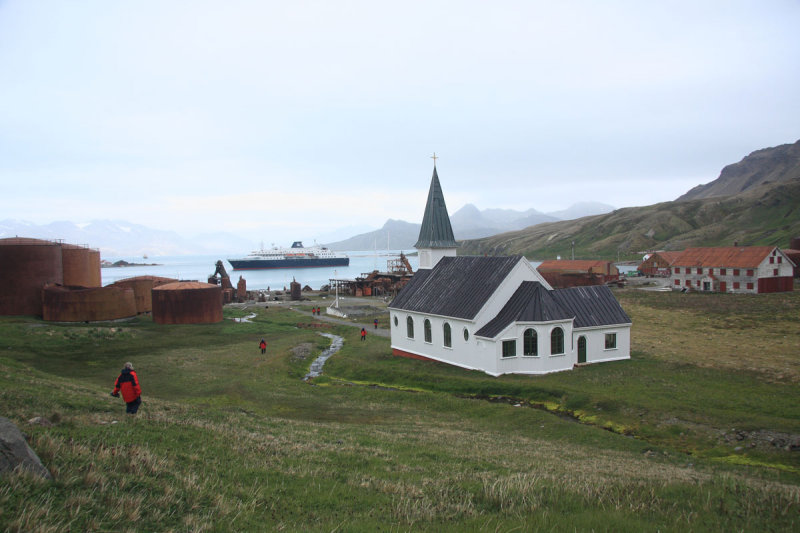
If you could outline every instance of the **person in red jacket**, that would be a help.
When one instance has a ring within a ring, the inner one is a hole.
[[[259,344],[259,348],[260,348],[262,354],[265,354],[266,350],[267,344],[263,338],[262,338]]]
[[[133,369],[132,363],[127,362],[121,372],[115,383],[115,385],[111,395],[118,398],[121,390],[123,400],[127,403],[126,412],[130,414],[136,414],[141,403],[141,390],[138,378]]]

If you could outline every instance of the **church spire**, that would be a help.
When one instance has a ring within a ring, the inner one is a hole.
[[[426,206],[418,240],[414,247],[420,251],[420,268],[432,268],[439,258],[446,256],[455,255],[456,243],[449,218],[434,159],[434,168]]]
[[[415,248],[448,248],[457,246],[455,240],[437,172],[435,165],[429,191],[427,202],[419,235]]]

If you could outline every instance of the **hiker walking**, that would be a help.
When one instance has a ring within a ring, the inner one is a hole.
[[[367,329],[363,328],[361,330],[361,341],[364,341],[366,337],[366,330]]]
[[[378,320],[376,317],[373,322],[374,324],[374,329],[377,329],[378,327]]]
[[[132,363],[127,362],[116,380],[111,396],[119,398],[121,390],[123,399],[126,403],[126,413],[133,415],[136,414],[141,403],[141,390],[137,376],[133,369]]]
[[[265,354],[267,344],[263,338],[262,338],[259,344],[259,348],[260,348],[262,354]]]

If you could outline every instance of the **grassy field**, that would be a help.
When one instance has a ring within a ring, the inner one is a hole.
[[[800,437],[800,293],[752,296],[651,293],[624,289],[616,294],[634,322],[632,360],[578,368],[574,371],[539,377],[506,376],[495,378],[438,364],[391,357],[388,340],[372,334],[360,343],[357,328],[336,325],[319,328],[296,327],[313,320],[288,309],[260,308],[253,322],[195,326],[161,326],[144,317],[115,324],[59,325],[21,317],[0,317],[0,414],[16,422],[55,479],[47,482],[21,472],[0,477],[0,529],[7,531],[638,531],[794,531],[800,522],[800,451],[792,447]],[[123,402],[108,395],[124,361],[133,361],[142,383],[144,402],[137,417],[125,416]],[[324,374],[309,384],[302,380],[312,359],[330,343],[319,330],[345,337],[344,348],[326,362]],[[262,336],[270,343],[265,357],[256,347]],[[51,420],[52,427],[27,422],[37,416]],[[226,317],[247,312],[226,308]]]

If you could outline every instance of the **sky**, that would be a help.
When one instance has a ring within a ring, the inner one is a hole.
[[[800,4],[797,0],[707,1],[404,1],[94,1],[0,0],[0,217],[42,224],[57,221],[123,220],[186,235],[219,230],[276,242],[315,238],[342,227],[379,228],[389,218],[421,223],[436,152],[438,173],[451,214],[467,203],[486,208],[560,210],[578,202],[602,202],[618,208],[673,200],[694,186],[715,180],[722,168],[755,150],[798,141],[800,129]]]

